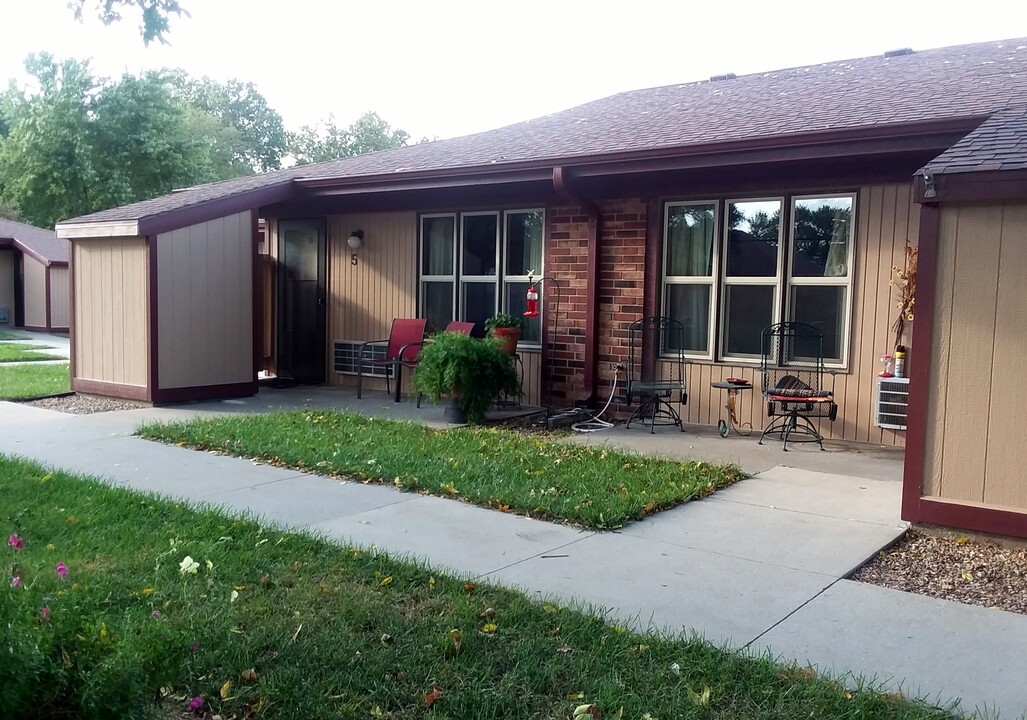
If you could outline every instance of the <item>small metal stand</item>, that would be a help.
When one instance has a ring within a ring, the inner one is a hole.
[[[712,382],[711,387],[727,391],[727,401],[724,407],[728,412],[729,422],[721,418],[718,422],[718,431],[721,436],[727,438],[733,428],[737,434],[745,436],[752,435],[752,423],[739,423],[736,408],[736,399],[742,391],[753,389],[751,384],[723,382]]]
[[[545,280],[554,286],[556,293],[552,339],[549,345],[549,350],[546,354],[546,334],[545,319],[543,315],[540,327],[543,350],[543,363],[548,356],[549,364],[549,371],[546,375],[544,387],[546,404],[544,416],[537,423],[548,428],[554,415],[552,404],[552,382],[555,366],[555,346],[558,339],[558,330],[560,306],[562,294],[562,286],[556,278],[548,276],[541,276],[536,279],[530,271],[528,276],[529,292],[538,290],[540,284]],[[540,317],[540,312],[528,310],[523,314],[527,317]]]

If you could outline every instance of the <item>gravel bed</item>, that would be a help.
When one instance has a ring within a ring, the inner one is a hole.
[[[993,541],[913,529],[897,544],[871,560],[852,576],[854,580],[948,600],[1027,614],[1027,547],[1022,544],[999,544]]]
[[[117,399],[76,394],[66,396],[45,398],[26,402],[23,404],[73,414],[80,415],[123,410],[137,409],[144,406],[138,403]]]

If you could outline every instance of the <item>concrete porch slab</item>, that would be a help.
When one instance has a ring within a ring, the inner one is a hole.
[[[904,533],[904,527],[846,520],[823,515],[791,511],[730,501],[730,488],[706,499],[663,512],[643,522],[631,524],[622,530],[622,534],[798,570],[825,574],[837,578],[843,577],[861,565],[870,557]]]

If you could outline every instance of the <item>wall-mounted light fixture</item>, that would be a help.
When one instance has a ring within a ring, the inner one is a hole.
[[[360,229],[353,230],[347,240],[348,247],[355,251],[361,248],[363,245],[364,232]],[[357,265],[358,263],[357,255],[355,252],[351,254],[351,265]]]
[[[926,168],[922,171],[922,175],[925,185],[924,199],[937,198],[937,192],[935,187],[934,174],[930,168]]]

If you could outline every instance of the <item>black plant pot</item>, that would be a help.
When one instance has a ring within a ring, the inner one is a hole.
[[[466,424],[468,421],[466,412],[460,404],[457,398],[450,398],[449,403],[444,407],[443,419],[448,422],[454,424]]]

